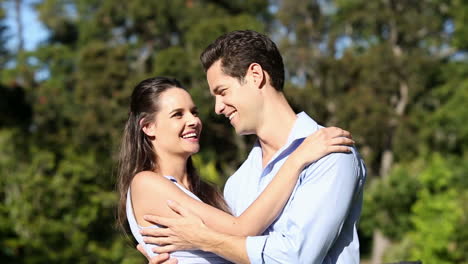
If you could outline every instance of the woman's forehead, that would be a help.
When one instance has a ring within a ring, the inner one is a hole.
[[[189,93],[185,90],[180,88],[172,88],[167,90],[161,95],[160,100],[160,109],[163,111],[171,111],[172,109],[183,108],[191,108],[195,106],[193,102],[192,98]]]

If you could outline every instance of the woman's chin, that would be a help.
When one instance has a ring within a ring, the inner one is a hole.
[[[199,151],[199,147],[198,149],[191,152],[191,155],[197,154]]]
[[[200,149],[201,148],[193,148],[195,149],[186,150],[185,154],[189,156],[191,156],[198,153]]]

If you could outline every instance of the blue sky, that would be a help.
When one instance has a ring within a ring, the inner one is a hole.
[[[37,14],[34,9],[33,4],[37,2],[37,0],[23,0],[22,10],[23,36],[25,41],[24,45],[26,50],[33,50],[37,45],[37,44],[46,39],[48,35],[47,30],[44,25],[40,23],[38,19]],[[16,13],[14,3],[13,1],[5,1],[3,4],[5,5],[7,18],[6,19],[6,23],[9,29],[8,34],[11,38],[7,43],[7,47],[12,50],[16,50],[18,43],[18,34],[16,22]]]

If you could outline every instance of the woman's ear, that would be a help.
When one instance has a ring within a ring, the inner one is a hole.
[[[145,124],[143,118],[139,121],[139,124],[142,130],[147,136],[151,137],[155,137],[155,124],[154,122],[148,123]]]

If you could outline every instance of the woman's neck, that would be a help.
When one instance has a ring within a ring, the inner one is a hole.
[[[158,172],[163,176],[171,176],[175,178],[179,184],[181,184],[190,190],[190,184],[187,171],[187,162],[188,158],[184,157],[171,156],[167,155],[158,155],[158,162],[157,160],[158,168]]]

